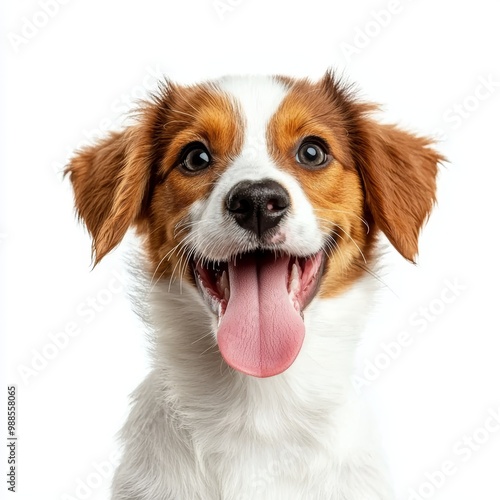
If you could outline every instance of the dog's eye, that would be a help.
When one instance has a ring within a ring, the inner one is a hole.
[[[318,141],[311,138],[306,138],[300,145],[296,155],[296,161],[305,166],[311,168],[319,168],[325,166],[330,161],[331,157],[327,152],[325,147]]]
[[[205,169],[209,166],[211,162],[211,158],[210,154],[207,149],[202,143],[197,142],[188,145],[184,149],[181,156],[181,165],[187,172],[195,173]]]

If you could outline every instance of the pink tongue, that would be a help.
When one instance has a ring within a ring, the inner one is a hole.
[[[230,366],[246,374],[258,377],[268,377],[282,373],[293,363],[302,345],[305,329],[303,320],[290,301],[287,288],[289,258],[253,254],[228,264],[228,270],[230,286],[230,297],[225,313],[222,317],[217,334],[218,345],[222,355]]]

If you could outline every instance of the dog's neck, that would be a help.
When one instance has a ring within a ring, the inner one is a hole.
[[[313,422],[327,425],[332,413],[353,396],[351,380],[355,349],[364,325],[374,289],[375,280],[367,275],[339,297],[330,299],[315,299],[305,312],[306,334],[304,344],[296,360],[288,370],[279,376],[261,379],[242,374],[229,367],[220,356],[215,337],[216,321],[212,313],[208,312],[196,289],[190,284],[176,280],[161,280],[142,293],[140,314],[149,325],[154,345],[153,369],[159,372],[168,396],[168,402],[186,425],[201,429],[216,425],[220,429],[241,426],[264,437],[271,432],[275,437],[277,428],[285,435],[294,426]]]

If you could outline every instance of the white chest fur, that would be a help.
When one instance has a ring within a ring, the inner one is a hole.
[[[258,379],[235,372],[223,362],[217,350],[211,322],[195,290],[184,284],[182,294],[178,285],[157,285],[149,298],[151,309],[146,315],[151,326],[155,351],[154,368],[148,378],[136,391],[134,407],[123,431],[125,447],[123,459],[115,477],[113,500],[329,500],[387,500],[392,498],[364,410],[353,392],[350,381],[355,346],[364,323],[373,285],[367,277],[338,299],[315,299],[306,312],[306,339],[296,362],[282,375],[265,379]]]

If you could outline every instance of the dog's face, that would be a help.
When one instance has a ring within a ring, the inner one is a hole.
[[[419,231],[434,202],[436,171],[440,156],[428,147],[429,141],[375,121],[368,115],[376,107],[358,101],[329,74],[317,83],[280,77],[227,78],[190,87],[167,84],[153,101],[142,108],[136,124],[80,152],[68,167],[75,193],[76,208],[92,235],[96,262],[118,244],[131,225],[144,237],[154,279],[181,279],[197,288],[210,314],[217,320],[216,337],[222,355],[229,365],[244,373],[262,377],[276,375],[290,366],[300,350],[305,332],[303,311],[314,298],[328,298],[340,293],[363,273],[370,262],[377,230],[382,230],[397,250],[408,260],[415,259]]]

